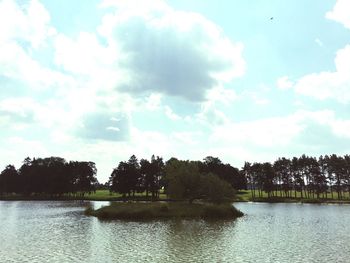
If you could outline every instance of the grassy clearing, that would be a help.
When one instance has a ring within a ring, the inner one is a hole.
[[[288,198],[280,195],[279,191],[276,196],[269,199],[267,193],[263,192],[262,197],[256,197],[254,200],[252,199],[251,190],[243,190],[238,192],[234,201],[243,202],[251,201],[262,202],[294,202],[317,203],[350,203],[350,198],[348,193],[344,193],[343,199],[339,200],[337,198],[337,193],[333,191],[333,199],[330,193],[328,193],[327,198],[320,197],[319,199],[315,198],[306,199],[305,196],[302,200],[300,193],[298,191],[295,199],[295,194],[293,190],[290,197]],[[0,200],[79,200],[102,201],[119,201],[123,200],[122,195],[117,193],[110,193],[109,190],[98,190],[94,193],[86,194],[83,197],[78,195],[66,195],[59,197],[54,197],[37,195],[25,196],[17,195],[13,194],[0,196]],[[135,197],[131,197],[131,200],[140,201],[151,201],[152,198],[150,194],[147,199],[146,193],[135,193]],[[168,199],[164,193],[160,193],[159,201],[165,201]]]
[[[53,197],[45,195],[34,195],[26,196],[14,194],[6,195],[0,195],[0,200],[79,200],[102,201],[118,201],[123,200],[122,195],[117,193],[110,193],[109,190],[96,190],[96,193],[86,194],[84,196],[76,195],[64,195],[60,197],[56,196]],[[130,199],[134,200],[147,201],[153,199],[150,194],[147,198],[145,193],[135,193],[135,197],[131,196]],[[166,195],[161,192],[159,200],[166,200]]]
[[[268,197],[267,193],[263,192],[262,197],[258,197],[257,190],[256,192],[256,196],[253,200],[251,190],[244,190],[237,193],[235,201],[242,202],[252,201],[259,202],[293,202],[316,203],[350,203],[349,193],[344,193],[343,199],[339,200],[337,198],[337,193],[333,191],[333,199],[331,194],[329,192],[326,198],[322,196],[321,197],[317,199],[315,195],[315,198],[305,198],[305,194],[303,198],[301,198],[300,192],[296,192],[296,197],[295,198],[295,193],[293,190],[291,193],[290,197],[281,196],[279,192],[273,197],[268,198]]]
[[[243,215],[244,214],[230,204],[222,204],[218,205],[203,203],[194,203],[192,204],[181,202],[119,202],[117,203],[113,203],[109,206],[103,207],[97,210],[93,210],[90,208],[86,210],[86,214],[89,215],[95,216],[101,219],[116,219],[139,220],[163,219],[176,218],[186,218],[217,219],[234,219]]]
[[[87,200],[104,201],[114,201],[123,199],[122,195],[117,193],[110,193],[109,190],[97,190],[96,192],[86,196],[83,198]],[[151,193],[147,198],[145,192],[141,193],[135,193],[135,196],[131,196],[130,199],[139,200],[151,200],[152,198]],[[160,200],[164,200],[167,198],[165,194],[161,193],[159,198]],[[129,198],[128,196],[127,199]]]

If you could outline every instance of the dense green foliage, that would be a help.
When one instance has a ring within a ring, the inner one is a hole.
[[[232,199],[234,195],[233,187],[240,189],[246,189],[246,182],[243,174],[237,169],[227,164],[222,164],[218,158],[210,157],[205,158],[204,162],[196,161],[185,161],[172,158],[164,164],[162,158],[153,156],[150,161],[143,159],[139,162],[133,154],[127,162],[120,162],[118,166],[114,169],[109,180],[111,191],[119,193],[126,197],[130,197],[135,195],[135,193],[146,192],[146,196],[152,192],[152,198],[159,198],[160,189],[163,189],[170,199],[187,200],[191,202],[196,199],[204,199],[213,202],[220,202]]]
[[[251,164],[246,162],[242,170],[246,177],[248,182],[248,187],[251,191],[252,199],[261,198],[263,195],[263,191],[267,193],[269,198],[278,196],[282,197],[308,199],[332,198],[335,191],[339,200],[346,198],[346,193],[350,194],[350,155],[338,156],[334,154],[329,156],[321,156],[317,159],[303,155],[299,158],[295,157],[291,159],[281,158],[275,161],[273,165],[269,163],[255,163]]]
[[[228,164],[223,164],[220,159],[209,156],[202,161],[186,161],[172,158],[165,162],[161,157],[152,156],[150,161],[145,159],[138,160],[133,154],[127,162],[120,162],[113,171],[107,184],[99,186],[113,193],[118,193],[121,197],[137,199],[144,195],[146,200],[158,200],[161,192],[166,194],[168,198],[192,201],[196,199],[202,199],[213,202],[221,202],[229,199],[234,193],[232,189],[239,190],[249,189],[252,201],[264,198],[274,199],[278,198],[319,199],[337,199],[342,200],[350,198],[350,155],[338,156],[334,154],[316,158],[303,155],[298,158],[280,158],[273,163],[245,163],[244,167],[240,170]],[[8,165],[0,174],[0,196],[18,194],[22,196],[44,196],[59,197],[63,195],[92,193],[98,184],[96,177],[96,168],[94,162],[66,162],[63,158],[55,157],[48,158],[26,159],[18,170],[12,165]]]
[[[146,192],[146,197],[151,193],[153,198],[159,197],[159,192],[163,185],[164,185],[162,181],[164,177],[164,164],[162,158],[152,156],[151,161],[142,159],[139,163],[137,159],[133,154],[127,162],[120,162],[118,166],[113,171],[109,180],[110,188],[111,192],[116,192],[122,194],[125,198],[128,194],[129,198],[131,195],[135,196],[135,193]]]
[[[198,162],[188,161],[180,161],[174,158],[172,158],[167,162],[165,170],[167,186],[167,192],[170,197],[174,199],[178,199],[182,200],[186,199],[191,202],[196,199],[204,199],[213,202],[219,203],[223,201],[232,199],[235,193],[231,185],[230,185],[225,181],[221,179],[216,175],[212,173],[207,174],[200,171]]]
[[[24,196],[37,195],[60,196],[64,194],[78,194],[84,196],[84,194],[93,192],[97,183],[96,174],[97,170],[93,162],[79,162],[75,161],[67,162],[62,158],[58,157],[52,157],[48,158],[39,158],[35,159],[26,158],[21,166],[17,171],[13,165],[9,165],[0,173],[0,195],[19,194]]]
[[[244,214],[229,204],[214,205],[210,204],[199,204],[195,203],[191,204],[178,202],[166,203],[156,202],[148,203],[126,202],[122,203],[118,202],[109,206],[103,207],[97,210],[87,209],[85,214],[96,216],[102,219],[123,219],[140,220],[155,219],[178,218],[191,218],[214,219],[230,219],[239,217]]]

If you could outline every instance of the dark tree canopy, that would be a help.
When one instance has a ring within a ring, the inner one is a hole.
[[[136,156],[132,155],[129,160],[120,162],[117,167],[113,169],[109,181],[105,186],[99,185],[96,176],[97,170],[94,162],[82,162],[72,161],[68,162],[64,159],[59,157],[39,158],[25,158],[20,168],[16,169],[13,165],[8,165],[0,174],[0,195],[9,194],[58,196],[65,194],[76,194],[83,195],[95,191],[96,186],[109,187],[110,191],[119,193],[125,196],[133,196],[137,193],[145,192],[147,197],[151,195],[152,199],[159,198],[161,190],[171,198],[192,200],[198,198],[214,200],[221,200],[232,193],[230,189],[240,190],[245,189],[251,190],[252,198],[261,197],[265,191],[270,198],[276,196],[308,198],[334,198],[343,199],[350,194],[350,155],[340,156],[333,154],[321,156],[317,158],[303,155],[289,159],[284,157],[278,159],[272,163],[246,162],[241,170],[223,162],[217,157],[207,156],[201,161],[179,160],[175,158],[171,158],[164,163],[163,158],[152,155],[150,160],[144,159],[138,160]]]
[[[318,198],[322,197],[327,198],[329,193],[333,199],[333,193],[336,193],[338,199],[343,199],[346,191],[350,196],[350,155],[340,156],[333,154],[329,155],[321,156],[317,158],[304,155],[290,159],[286,158],[280,158],[275,161],[273,165],[269,163],[255,163],[251,164],[246,162],[241,171],[247,179],[248,184],[248,188],[252,190],[252,198],[261,197],[263,191],[267,192],[269,197],[276,195],[279,191],[280,196],[291,197],[297,197],[298,192],[301,198]]]
[[[151,193],[153,198],[159,197],[159,192],[163,186],[163,176],[164,164],[162,158],[153,156],[151,157],[151,161],[142,158],[139,162],[135,155],[132,155],[127,162],[120,162],[118,166],[114,169],[111,175],[109,180],[110,186],[110,190],[121,194],[125,197],[126,195],[131,196],[131,194],[134,196],[136,192],[142,192],[146,191],[147,197]]]
[[[208,157],[204,158],[203,162],[199,162],[200,172],[203,173],[211,173],[216,175],[221,179],[225,181],[231,185],[234,189],[246,189],[247,185],[246,177],[238,169],[234,167],[229,164],[223,164],[219,158],[210,156],[206,156]]]
[[[174,199],[188,200],[191,202],[196,199],[204,199],[213,202],[221,202],[225,200],[229,200],[233,198],[235,193],[231,185],[224,180],[219,178],[216,174],[210,172],[208,173],[201,171],[199,167],[202,163],[193,161],[180,161],[176,159],[171,159],[166,164],[165,170],[167,185],[167,192],[170,197]]]
[[[32,158],[27,157],[23,162],[22,166],[17,171],[13,165],[7,166],[0,175],[0,194],[12,194],[12,193],[24,195],[37,195],[60,196],[64,194],[78,194],[82,195],[93,192],[97,183],[96,174],[97,170],[94,162],[71,162],[67,163],[64,159],[59,157],[39,158]]]

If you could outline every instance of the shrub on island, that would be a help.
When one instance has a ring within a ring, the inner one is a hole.
[[[163,219],[174,218],[203,219],[234,219],[243,215],[243,213],[236,209],[233,205],[228,203],[220,204],[198,203],[176,202],[116,202],[108,206],[95,210],[88,208],[85,214],[95,216],[101,219],[116,219],[139,220]]]

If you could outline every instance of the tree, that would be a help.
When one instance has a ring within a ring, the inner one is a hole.
[[[151,186],[151,185],[153,181],[154,180],[153,175],[151,164],[147,159],[141,159],[140,162],[140,171],[142,184],[142,188],[146,191],[146,198],[147,196],[148,198]]]
[[[95,187],[98,183],[96,178],[95,176],[97,172],[97,170],[94,162],[70,162],[69,166],[72,171],[74,178],[74,192],[78,192],[81,196],[83,196],[87,193],[91,193],[95,191]]]
[[[273,167],[276,175],[276,178],[278,178],[278,182],[281,193],[283,190],[285,197],[290,197],[290,191],[292,188],[291,164],[290,160],[283,157],[283,158],[279,158],[276,162],[275,160]]]
[[[215,203],[220,203],[227,200],[232,200],[232,199],[235,195],[235,191],[230,184],[229,185],[226,181],[222,180],[217,176],[214,174],[210,173],[206,175],[202,175],[200,179],[200,194],[202,198]]]
[[[324,192],[326,199],[327,197],[328,192],[328,188],[327,171],[327,162],[323,156],[321,155],[319,158],[318,162],[320,169],[320,176],[324,178],[324,187],[323,194]]]
[[[234,167],[229,164],[223,164],[219,158],[210,156],[206,156],[208,157],[204,158],[203,162],[198,162],[201,174],[205,174],[212,173],[216,175],[221,179],[227,182],[235,189],[246,189],[247,187],[247,181],[245,176],[238,169]]]
[[[273,182],[275,177],[275,172],[271,163],[267,162],[266,161],[263,165],[262,163],[262,182],[263,190],[268,193],[268,198],[272,197],[271,196],[272,191],[274,190],[274,186]]]
[[[128,163],[124,162],[120,162],[117,168],[114,169],[109,180],[110,182],[110,189],[112,192],[116,192],[122,194],[124,198],[128,194],[130,197],[131,189],[131,184],[129,180],[128,174]]]
[[[82,196],[86,193],[90,193],[95,191],[95,187],[98,183],[96,176],[97,170],[94,162],[71,162],[67,163],[63,158],[59,157],[37,158],[30,159],[32,158],[27,157],[24,160],[22,165],[17,172],[13,165],[7,166],[3,172],[4,176],[0,176],[0,190],[6,188],[6,191],[14,192],[18,194],[27,195],[41,195],[53,197],[79,192]],[[11,187],[9,188],[8,183],[10,182]]]
[[[176,199],[188,199],[191,203],[194,199],[198,199],[201,195],[200,188],[200,177],[199,168],[197,163],[188,161],[180,161],[176,159],[171,159],[166,163],[165,170],[167,185],[167,193],[171,198]]]
[[[141,192],[142,190],[142,183],[140,170],[140,166],[138,161],[135,155],[132,155],[129,159],[127,163],[128,164],[127,168],[127,176],[129,177],[130,189],[132,192],[134,197],[135,193],[136,192]]]
[[[7,165],[5,169],[1,172],[0,177],[0,195],[5,194],[7,194],[17,192],[18,178],[18,173],[17,171],[13,165]]]
[[[315,192],[318,200],[320,198],[320,194],[325,192],[326,190],[327,192],[327,182],[326,177],[322,171],[318,161],[317,162],[316,158],[311,158],[310,161],[310,171],[312,184],[313,198]]]
[[[163,185],[163,180],[164,166],[163,159],[157,156],[152,155],[151,160],[151,162],[145,159],[141,159],[140,162],[140,168],[141,178],[142,184],[141,182],[142,188],[145,192],[146,190],[146,197],[148,197],[150,191],[152,194],[152,198],[159,197],[159,191]]]
[[[298,190],[300,193],[302,199],[303,197],[303,191],[305,184],[302,174],[302,169],[300,163],[299,158],[295,157],[294,156],[291,162],[291,173],[293,178],[295,194],[295,198]]]
[[[203,174],[200,173],[198,162],[184,161],[180,161],[176,159],[172,159],[167,162],[165,169],[166,177],[168,184],[168,193],[171,198],[178,199],[187,199],[190,203],[197,199],[204,199],[209,201],[218,203],[233,197],[235,193],[231,185],[214,174],[213,173]]]
[[[256,185],[255,187],[256,182],[254,177],[253,174],[252,167],[251,163],[247,162],[245,162],[244,167],[242,169],[242,173],[246,178],[246,180],[251,191],[252,199],[256,198],[255,197],[255,191]]]
[[[333,189],[335,189],[336,190],[338,199],[342,199],[342,184],[345,172],[343,168],[344,163],[342,158],[334,154],[333,153],[330,157],[326,156],[325,160],[326,160],[327,164],[328,180],[330,184],[332,199],[333,197]]]
[[[344,168],[344,185],[348,192],[350,198],[350,155],[345,155],[344,158],[344,164],[343,162]]]
[[[263,173],[262,164],[260,163],[253,163],[253,164],[250,168],[252,179],[254,182],[254,186],[257,188],[258,192],[258,196],[261,197],[262,197],[263,181]]]
[[[152,154],[151,161],[152,179],[150,185],[150,190],[152,194],[152,198],[157,197],[159,197],[159,191],[164,185],[164,163],[162,158],[158,156],[156,157],[153,155]]]

